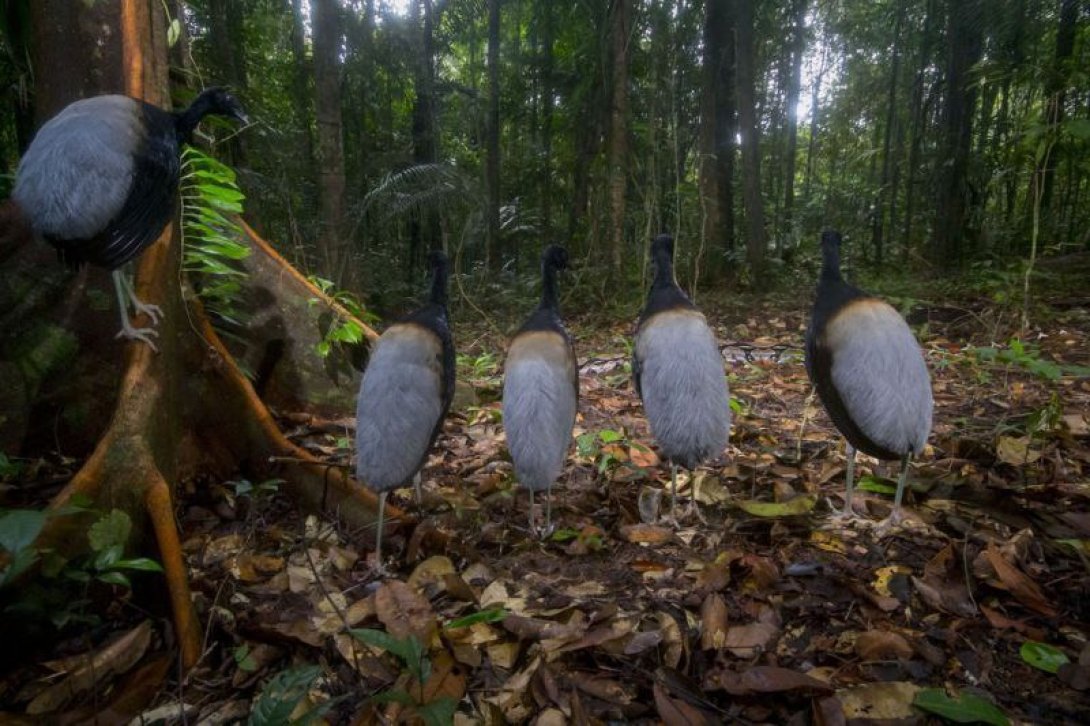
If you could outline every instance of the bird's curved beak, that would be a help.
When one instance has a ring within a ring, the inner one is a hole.
[[[238,121],[243,125],[247,125],[250,123],[250,119],[246,113],[240,109],[236,109],[231,113],[231,117]]]

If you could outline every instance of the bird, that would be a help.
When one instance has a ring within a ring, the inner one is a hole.
[[[659,234],[651,244],[651,256],[654,267],[654,279],[638,321],[632,359],[633,380],[661,454],[671,465],[671,517],[676,523],[677,465],[692,469],[722,452],[728,442],[731,420],[729,392],[722,359],[715,336],[705,317],[675,281],[673,269],[674,240],[669,234]]]
[[[170,112],[138,99],[120,95],[99,95],[70,103],[40,128],[19,163],[12,195],[2,216],[10,222],[10,236],[43,238],[55,247],[62,262],[74,269],[88,263],[111,271],[120,310],[121,330],[116,337],[141,340],[154,349],[155,328],[134,328],[125,308],[130,301],[136,314],[146,313],[155,327],[163,313],[158,306],[141,302],[120,268],[135,258],[158,237],[173,216],[180,176],[180,146],[191,141],[194,130],[205,116],[212,114],[230,117],[245,125],[249,121],[237,99],[223,87],[206,88],[184,111]]]
[[[568,253],[563,246],[551,245],[544,249],[541,260],[542,291],[540,303],[511,340],[506,360],[503,393],[503,419],[507,443],[518,481],[529,490],[529,530],[534,533],[534,493],[544,491],[546,496],[545,535],[551,530],[551,487],[561,474],[572,437],[579,396],[578,374],[573,342],[560,317],[557,293],[557,274],[568,265]]]
[[[823,405],[838,430],[847,440],[847,491],[841,517],[854,517],[852,503],[855,454],[858,450],[882,460],[900,460],[901,466],[890,525],[901,520],[901,506],[910,460],[922,452],[931,428],[933,401],[930,376],[918,342],[903,317],[890,304],[843,281],[840,268],[841,233],[828,229],[820,237],[823,261],[812,314],[806,337],[805,366]]]
[[[431,280],[428,303],[391,324],[376,342],[362,377],[357,401],[356,468],[358,479],[379,496],[376,550],[377,568],[382,569],[382,541],[385,501],[390,490],[404,486],[413,479],[418,503],[420,499],[419,472],[442,427],[442,423],[452,401],[455,385],[455,351],[447,310],[449,260],[444,252],[437,250],[429,254]]]

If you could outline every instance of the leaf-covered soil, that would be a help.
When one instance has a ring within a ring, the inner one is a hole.
[[[374,532],[343,531],[335,522],[299,513],[273,483],[193,480],[182,495],[180,519],[197,605],[206,626],[206,653],[199,667],[180,681],[165,656],[171,635],[161,612],[146,614],[134,604],[151,600],[140,587],[90,636],[67,641],[6,676],[0,696],[9,712],[21,711],[48,688],[73,680],[77,653],[96,655],[99,673],[60,706],[78,721],[94,713],[130,718],[135,707],[172,722],[221,723],[249,717],[268,724],[294,709],[297,716],[323,703],[329,723],[378,723],[417,719],[462,723],[839,723],[854,719],[927,720],[936,712],[990,722],[1085,723],[1090,706],[1090,381],[1076,366],[1090,366],[1090,300],[1068,291],[1035,308],[1028,349],[1013,352],[1007,344],[1015,316],[978,298],[916,304],[909,318],[919,329],[934,383],[935,422],[928,449],[911,471],[906,526],[885,534],[874,527],[890,510],[893,467],[860,456],[855,521],[836,521],[829,515],[843,503],[844,443],[810,392],[800,353],[808,302],[784,298],[704,303],[723,345],[736,410],[730,444],[722,459],[680,478],[682,514],[676,527],[656,517],[668,512],[670,472],[658,459],[626,366],[630,323],[573,322],[581,364],[578,445],[553,495],[554,533],[542,542],[527,531],[527,495],[513,483],[498,411],[500,340],[466,325],[456,332],[462,356],[459,397],[424,471],[424,502],[417,508],[408,489],[398,494],[421,523],[390,535],[385,576],[369,560]],[[351,463],[352,420],[322,421],[281,411],[292,438],[337,466]]]

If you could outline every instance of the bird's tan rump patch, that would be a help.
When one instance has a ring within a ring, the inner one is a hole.
[[[687,320],[696,319],[706,323],[706,318],[703,313],[696,309],[685,307],[678,307],[665,310],[654,314],[643,325],[644,328],[662,324],[669,325],[673,323]]]
[[[822,337],[825,346],[834,350],[842,344],[848,335],[867,335],[865,331],[891,325],[902,325],[904,321],[894,308],[886,302],[877,298],[867,297],[853,300],[838,311],[828,322]]]
[[[518,335],[511,342],[508,353],[508,365],[523,359],[534,358],[545,361],[551,365],[571,367],[574,363],[568,342],[563,336],[554,331],[538,331],[526,331]]]

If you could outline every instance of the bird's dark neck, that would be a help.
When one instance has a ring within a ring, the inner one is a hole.
[[[680,309],[695,309],[694,304],[676,282],[674,276],[672,258],[668,251],[656,251],[654,256],[655,274],[645,306],[641,313],[640,320],[641,324],[658,313]]]
[[[559,315],[559,310],[557,280],[557,270],[551,264],[544,264],[542,272],[542,287],[541,300],[539,306],[539,310],[546,310]]]
[[[673,261],[669,252],[664,251],[657,251],[654,258],[655,274],[652,285],[652,290],[660,290],[677,287],[674,276]]]
[[[448,292],[449,270],[444,263],[435,266],[432,272],[432,278],[430,291],[428,300],[430,304],[438,306],[445,310],[448,302]]]
[[[211,99],[207,96],[199,95],[188,108],[183,111],[173,113],[177,137],[180,142],[188,143],[192,141],[192,135],[203,118],[213,112]]]
[[[821,282],[835,283],[843,281],[840,268],[840,255],[838,245],[829,243],[822,246],[822,251],[823,261],[820,278]]]

